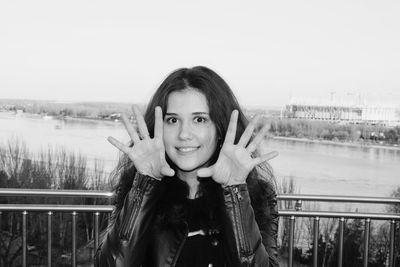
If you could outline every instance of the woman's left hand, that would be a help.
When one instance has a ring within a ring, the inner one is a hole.
[[[257,149],[264,137],[266,127],[264,126],[250,143],[249,142],[255,128],[258,117],[253,118],[246,128],[238,143],[234,144],[236,133],[238,115],[238,111],[234,110],[231,115],[226,136],[218,158],[214,165],[204,168],[198,170],[197,175],[200,177],[211,177],[218,183],[225,186],[240,184],[245,183],[248,175],[254,167],[262,162],[272,159],[279,154],[275,151],[265,154],[255,158],[252,157],[252,153]]]

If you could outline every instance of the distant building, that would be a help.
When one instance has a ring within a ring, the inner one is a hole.
[[[395,126],[400,125],[400,121],[399,110],[394,107],[371,105],[330,101],[312,100],[292,100],[290,104],[286,106],[286,117],[291,118],[299,119],[322,120],[326,121],[350,123],[359,124],[363,123],[367,124],[389,126]]]

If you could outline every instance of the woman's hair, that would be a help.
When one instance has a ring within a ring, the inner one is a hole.
[[[219,144],[209,163],[213,164],[217,159],[226,134],[232,111],[236,109],[239,113],[237,126],[236,141],[237,142],[247,126],[248,122],[239,105],[237,100],[229,86],[219,75],[209,68],[202,66],[198,66],[191,68],[181,68],[174,71],[163,81],[152,97],[147,107],[144,117],[146,123],[151,137],[153,137],[154,133],[155,107],[160,106],[164,115],[167,109],[168,96],[173,92],[191,89],[199,91],[206,97],[209,110],[209,114],[216,127]],[[115,203],[118,209],[122,207],[125,196],[130,190],[136,171],[134,167],[127,156],[123,155],[116,173],[120,179],[116,189],[116,196]],[[249,175],[247,182],[249,185],[249,190],[253,187],[254,181],[248,181],[259,178],[260,174],[255,168]],[[272,186],[273,176],[270,168],[267,163],[264,168],[267,172],[267,182]]]

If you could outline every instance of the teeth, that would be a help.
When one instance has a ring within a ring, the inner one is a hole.
[[[177,149],[181,152],[189,152],[193,151],[197,149],[196,147],[182,147]]]

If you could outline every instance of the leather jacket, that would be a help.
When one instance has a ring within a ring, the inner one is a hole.
[[[160,228],[154,227],[155,210],[162,189],[161,182],[151,177],[137,174],[135,178],[131,189],[125,198],[123,208],[113,215],[113,220],[107,229],[103,239],[97,250],[95,258],[95,266],[99,267],[112,266],[140,266],[144,267],[151,266],[175,266],[188,233],[188,227],[185,222],[181,226],[160,231],[155,230]],[[223,197],[226,213],[223,220],[224,238],[223,242],[227,266],[279,266],[277,259],[277,242],[278,219],[276,196],[274,191],[267,206],[271,209],[266,211],[271,219],[269,221],[257,224],[253,210],[251,206],[249,193],[246,183],[223,188]],[[150,242],[152,249],[148,249]]]

